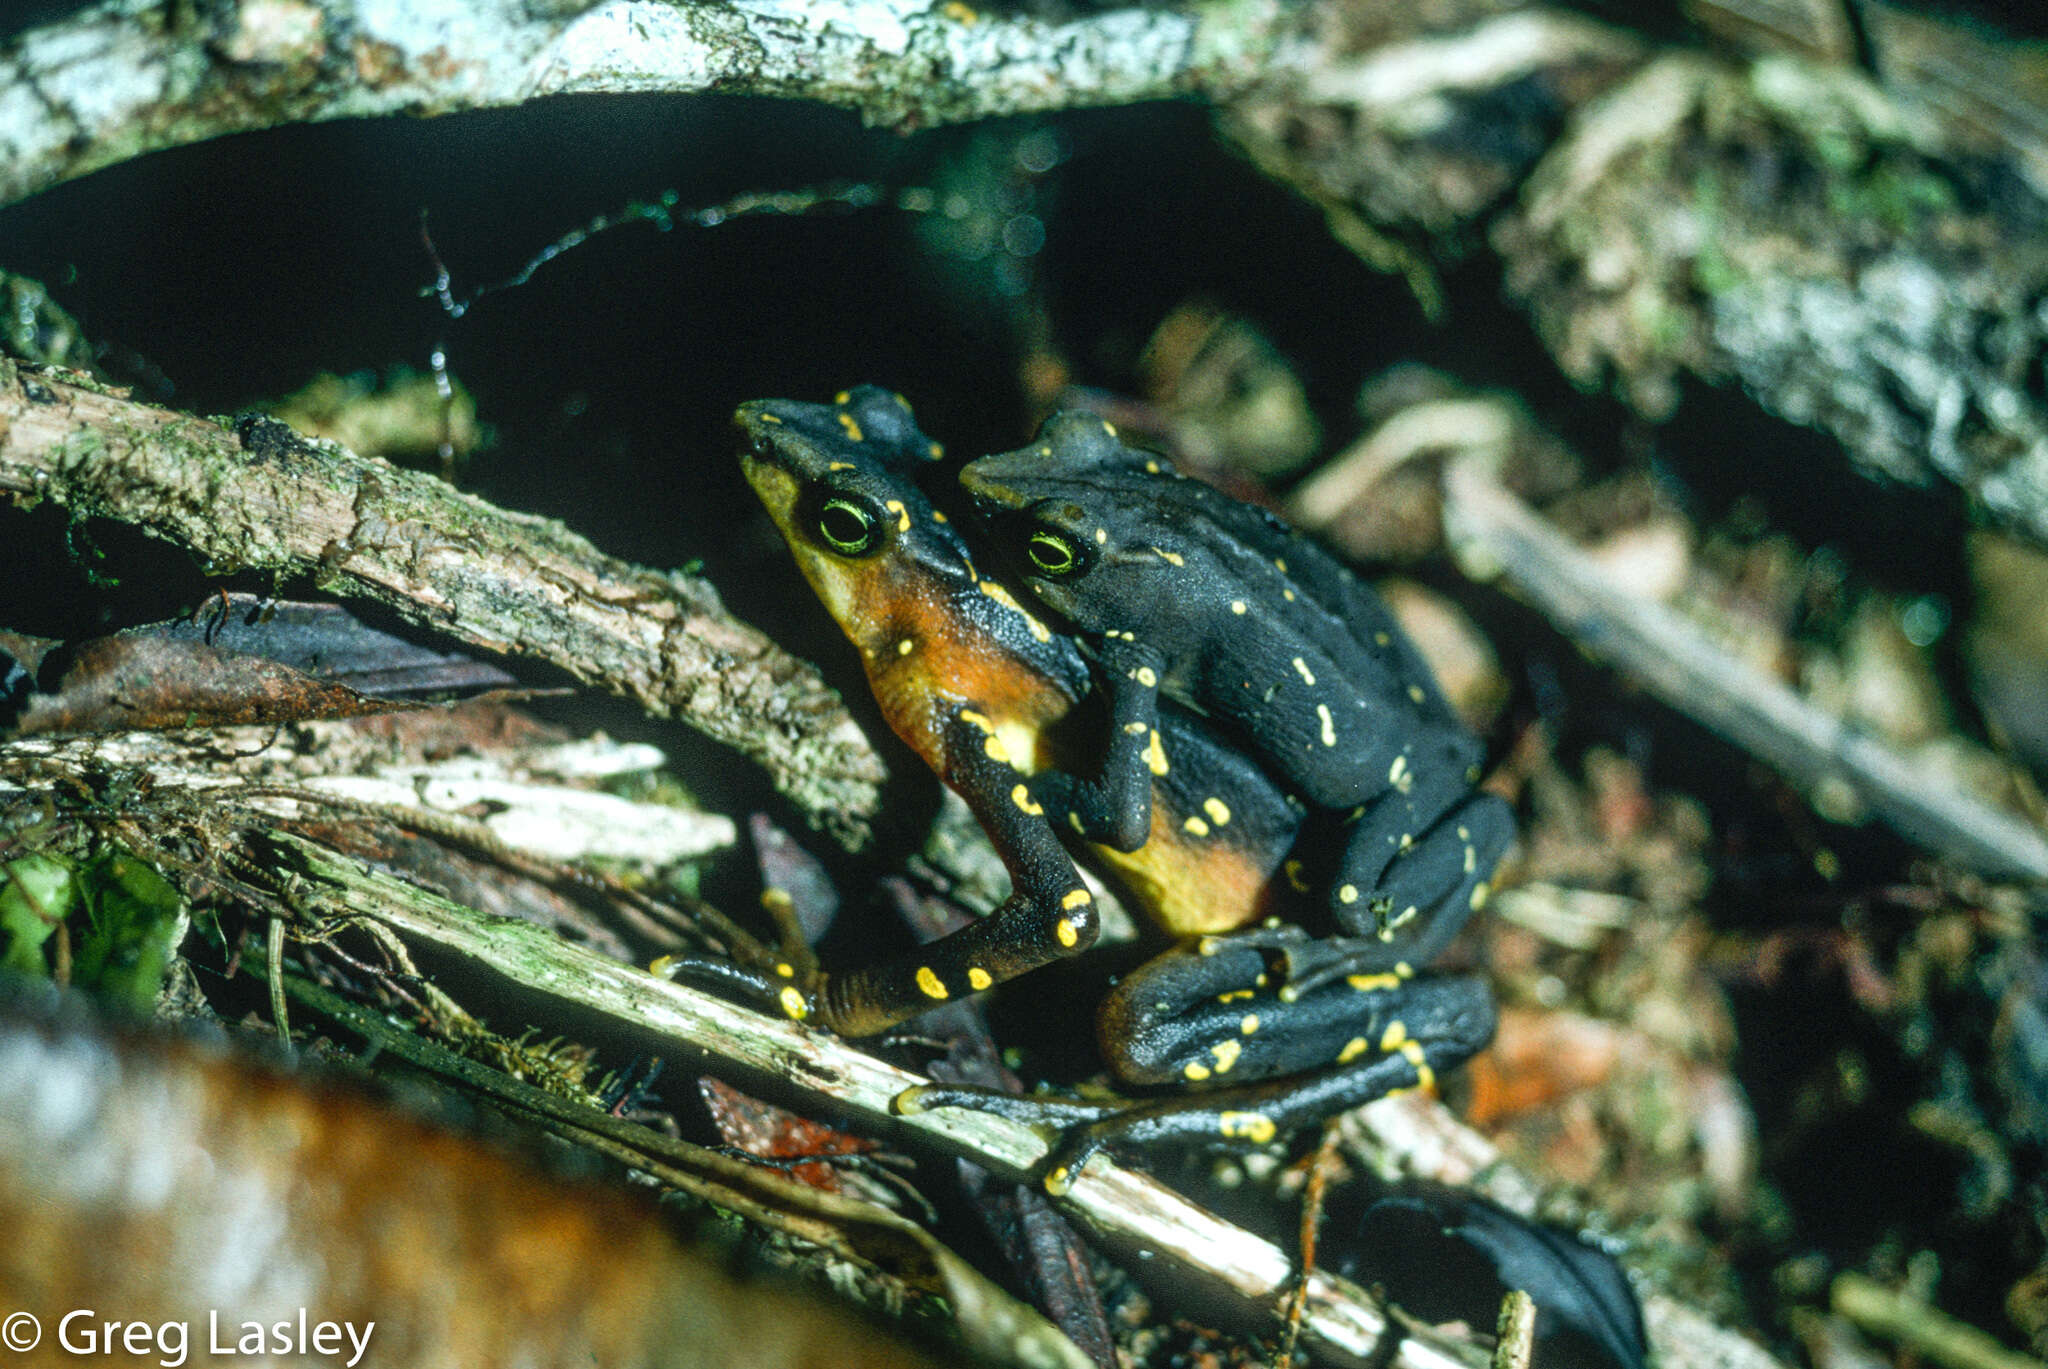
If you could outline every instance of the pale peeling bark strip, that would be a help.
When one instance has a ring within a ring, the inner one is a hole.
[[[1805,788],[1833,779],[1849,784],[1866,809],[1908,840],[1994,877],[2048,881],[2048,835],[2039,826],[1957,789],[1880,740],[1853,727],[1736,658],[1665,605],[1628,592],[1498,482],[1484,451],[1454,460],[1444,475],[1445,527],[1460,558],[1476,579],[1503,575],[1567,636],[1648,688],[1651,693]]]
[[[24,503],[47,497],[80,517],[109,517],[188,550],[212,574],[259,571],[310,577],[328,591],[382,601],[410,620],[478,648],[536,658],[630,699],[655,716],[677,718],[756,760],[809,816],[851,847],[864,842],[885,769],[835,694],[810,667],[727,613],[709,583],[679,572],[663,573],[607,557],[556,521],[503,510],[427,475],[356,455],[334,444],[305,442],[270,421],[247,443],[216,423],[127,400],[75,377],[34,371],[0,358],[0,489]]]
[[[502,975],[525,989],[611,1017],[636,1031],[650,1031],[692,1054],[707,1056],[825,1100],[866,1131],[907,1135],[966,1158],[1013,1181],[1024,1181],[1047,1156],[1047,1142],[1019,1123],[958,1108],[897,1117],[890,1104],[905,1089],[930,1082],[820,1032],[746,1009],[616,962],[520,920],[483,915],[297,837],[275,831],[268,838],[292,851],[306,878],[298,895],[321,889],[351,915],[376,919],[413,943],[425,942]],[[1170,1263],[1241,1314],[1271,1315],[1292,1278],[1289,1258],[1277,1247],[1208,1213],[1143,1173],[1098,1158],[1092,1161],[1061,1205],[1111,1243]],[[1362,1364],[1372,1359],[1387,1328],[1385,1318],[1360,1289],[1340,1277],[1319,1273],[1312,1278],[1304,1331],[1330,1364]],[[1470,1343],[1422,1333],[1406,1333],[1388,1369],[1481,1369],[1487,1356]]]
[[[108,0],[0,45],[0,205],[148,151],[280,124],[396,114],[428,115],[519,104],[547,94],[640,92],[760,94],[814,99],[860,112],[869,122],[901,129],[994,116],[1228,91],[1271,54],[1269,27],[1284,10],[1271,0],[1196,9],[1115,9],[1061,24],[920,0],[614,0],[233,0],[224,4],[166,6],[157,0]]]

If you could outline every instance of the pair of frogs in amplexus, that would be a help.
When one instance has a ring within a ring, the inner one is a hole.
[[[1482,752],[1378,597],[1322,549],[1265,512],[1176,473],[1163,457],[1128,446],[1097,416],[1054,415],[1030,445],[953,468],[898,395],[864,386],[825,404],[759,400],[738,410],[745,471],[819,597],[859,651],[887,722],[971,808],[1011,874],[1012,894],[987,917],[913,952],[841,973],[790,970],[759,985],[790,1014],[860,1037],[1089,948],[1098,918],[1075,858],[1100,871],[1175,944],[1120,980],[1097,1013],[1102,1054],[1125,1084],[1178,1087],[1150,1100],[1103,1106],[926,1086],[901,1097],[901,1111],[960,1105],[1010,1115],[1061,1135],[1045,1183],[1059,1192],[1099,1147],[1180,1141],[1253,1147],[1373,1097],[1422,1085],[1484,1046],[1494,1029],[1491,996],[1475,978],[1417,973],[1485,900],[1493,867],[1514,833],[1507,804],[1473,788]]]

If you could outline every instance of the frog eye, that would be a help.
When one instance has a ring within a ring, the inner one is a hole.
[[[819,509],[816,519],[817,533],[829,547],[845,556],[859,556],[875,549],[877,541],[877,517],[860,503],[844,497],[826,499]]]
[[[1038,570],[1047,575],[1057,577],[1071,574],[1080,567],[1080,558],[1075,544],[1062,534],[1040,527],[1029,534],[1026,548],[1029,559]]]

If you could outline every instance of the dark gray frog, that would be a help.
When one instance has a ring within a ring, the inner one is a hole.
[[[980,541],[1082,647],[1110,700],[1113,719],[1101,784],[1142,803],[1145,790],[1118,777],[1140,766],[1156,771],[1173,760],[1142,748],[1163,694],[1210,717],[1218,732],[1266,765],[1310,807],[1341,814],[1343,853],[1326,895],[1332,917],[1358,939],[1342,957],[1322,956],[1308,978],[1421,964],[1436,954],[1487,896],[1492,870],[1514,834],[1508,806],[1475,788],[1484,748],[1452,711],[1427,667],[1376,594],[1322,549],[1268,513],[1180,475],[1164,457],[1129,446],[1095,415],[1056,414],[1028,446],[969,462],[959,477],[979,522]],[[1121,814],[1126,834],[1144,829],[1140,810]]]

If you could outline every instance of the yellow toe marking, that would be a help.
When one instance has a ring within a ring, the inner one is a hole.
[[[1062,918],[1055,923],[1055,934],[1062,947],[1071,948],[1077,945],[1079,938],[1078,929],[1070,919]]]
[[[946,988],[938,976],[929,966],[917,968],[915,979],[920,990],[929,997],[935,1000],[945,1000],[949,995]]]
[[[970,967],[968,971],[968,980],[971,988],[977,992],[989,988],[994,982],[992,976],[984,969],[980,967]]]
[[[1085,906],[1092,903],[1092,896],[1087,889],[1073,889],[1063,897],[1061,904],[1063,910],[1070,911],[1078,907]]]
[[[1043,812],[1043,807],[1032,800],[1027,786],[1020,782],[1012,790],[1011,797],[1014,805],[1028,816],[1040,816]]]
[[[1260,1146],[1273,1140],[1276,1133],[1276,1126],[1270,1118],[1261,1113],[1237,1111],[1225,1111],[1218,1114],[1219,1133],[1225,1137],[1247,1139]]]

